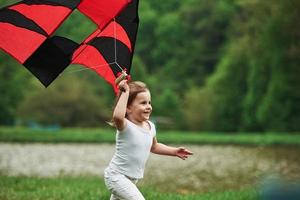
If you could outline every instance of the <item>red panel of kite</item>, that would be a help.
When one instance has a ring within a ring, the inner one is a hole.
[[[0,47],[5,51],[16,59],[35,75],[46,87],[67,67],[69,62],[68,55],[65,55],[62,49],[57,46],[56,45],[57,40],[63,40],[75,49],[78,45],[75,43],[66,39],[50,38],[51,35],[79,4],[80,0],[69,1],[51,0],[28,0],[0,9]]]
[[[136,38],[139,20],[138,15],[138,1],[132,1],[114,20],[107,24],[103,30],[98,29],[86,39],[83,43],[80,48],[77,49],[73,55],[72,62],[84,65],[93,70],[105,79],[109,83],[111,84],[116,92],[117,88],[115,84],[115,80],[117,76],[122,70],[126,70],[127,73],[130,73],[130,71]]]
[[[22,64],[29,70],[47,87],[70,63],[79,63],[95,71],[112,85],[116,89],[114,81],[118,73],[124,69],[130,70],[138,25],[138,0],[52,0],[26,0],[4,8],[0,9],[0,48],[12,56]],[[79,45],[66,37],[52,36],[55,31],[68,17],[74,9],[78,9],[82,13],[90,18],[99,28],[87,38]]]

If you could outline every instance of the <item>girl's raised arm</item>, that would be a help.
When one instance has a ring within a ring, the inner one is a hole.
[[[125,120],[127,104],[128,99],[129,95],[129,87],[127,83],[127,80],[122,80],[119,84],[120,95],[117,103],[114,109],[113,115],[112,119],[113,119],[114,124],[118,130],[122,130],[125,128],[126,124],[126,120]]]

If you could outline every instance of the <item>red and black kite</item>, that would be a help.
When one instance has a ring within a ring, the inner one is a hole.
[[[12,56],[22,64],[43,83],[46,87],[51,84],[64,69],[72,63],[81,64],[95,71],[114,87],[115,92],[116,90],[115,80],[120,72],[125,71],[129,74],[133,55],[139,21],[138,14],[138,0],[34,0],[25,0],[1,9],[0,10],[0,48]],[[93,33],[80,44],[77,43],[65,37],[53,35],[56,30],[68,17],[75,9],[87,16],[97,25],[97,30]]]

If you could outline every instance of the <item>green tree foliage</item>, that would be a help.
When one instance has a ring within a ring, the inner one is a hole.
[[[234,8],[231,4],[220,1],[213,1],[202,3],[193,0],[185,1],[169,1],[163,2],[154,0],[152,1],[143,1],[140,5],[140,17],[141,21],[138,38],[136,55],[142,59],[150,75],[145,80],[151,87],[154,101],[155,115],[169,118],[177,124],[182,124],[182,119],[178,117],[184,109],[179,101],[178,105],[171,108],[176,115],[168,116],[161,104],[161,100],[154,100],[159,99],[170,91],[173,93],[172,96],[179,100],[182,99],[186,91],[191,87],[197,85],[201,86],[209,75],[213,73],[214,69],[214,65],[218,62],[222,47],[225,43],[226,33]]]
[[[140,21],[137,38],[136,45],[135,54],[139,57],[143,58],[144,63],[147,63],[147,67],[149,70],[149,72],[153,72],[154,66],[155,68],[153,57],[153,49],[155,49],[157,45],[157,42],[154,36],[154,32],[155,28],[156,28],[158,15],[156,11],[152,8],[150,6],[148,1],[142,1],[140,4],[139,11]]]
[[[52,125],[52,124],[64,126],[99,126],[109,119],[110,110],[106,107],[99,97],[92,91],[87,82],[74,76],[66,76],[62,79],[59,79],[46,90],[40,87],[37,89],[22,102],[19,108],[19,114],[20,120],[24,123],[38,123],[44,125]]]
[[[133,58],[132,67],[135,70],[132,70],[131,75],[131,77],[135,80],[143,80],[147,79],[147,73],[148,75],[147,69],[145,65],[142,60],[141,60],[139,56],[138,58],[137,56]]]
[[[227,1],[219,0],[200,2],[196,0],[187,0],[180,10],[180,14],[185,32],[185,37],[183,37],[183,51],[180,56],[182,68],[183,68],[180,76],[189,76],[193,85],[203,85],[207,76],[211,74],[221,57],[221,51],[226,39],[227,30],[230,24],[230,21],[233,16],[235,9],[234,4]]]
[[[23,94],[22,90],[26,83],[26,78],[23,77],[24,73],[21,69],[18,69],[18,64],[7,56],[4,52],[0,52],[0,61],[1,65],[0,70],[0,82],[1,80],[0,89],[0,96],[1,94],[0,101],[0,124],[4,124],[6,125],[14,123],[16,106],[22,99]],[[9,5],[17,1],[13,0],[1,0],[0,3],[1,7]]]
[[[300,27],[299,23],[295,23],[300,16],[300,1],[290,0],[288,1],[275,1],[278,3],[272,7],[272,17],[266,24],[261,36],[261,48],[268,50],[259,59],[268,59],[270,63],[270,79],[268,85],[268,89],[260,107],[258,109],[258,118],[267,130],[275,130],[282,131],[286,130],[295,131],[300,129],[299,121],[300,119],[300,104],[298,103],[300,98],[300,80],[299,76],[300,72],[300,56],[299,58],[300,48],[299,43],[300,37],[299,33]]]
[[[237,131],[241,122],[243,98],[246,92],[246,79],[247,65],[245,52],[243,51],[244,45],[241,43],[244,41],[239,41],[239,46],[230,46],[228,51],[217,67],[217,71],[210,77],[205,87],[201,89],[193,89],[188,92],[185,99],[186,103],[192,105],[187,105],[187,109],[185,109],[185,114],[187,117],[188,123],[195,129],[200,129],[222,131]]]
[[[1,0],[0,3],[1,3],[1,7],[7,6],[12,4],[18,2],[18,0]]]
[[[299,77],[295,74],[299,74],[299,57],[294,54],[299,50],[299,35],[295,34],[300,27],[294,23],[299,16],[299,1],[272,1],[271,5],[269,1],[265,2],[258,2],[254,4],[250,1],[244,5],[244,12],[249,14],[246,25],[241,26],[245,28],[243,35],[248,35],[249,39],[249,47],[250,55],[248,63],[250,63],[248,78],[248,91],[244,103],[245,108],[244,115],[244,126],[245,130],[271,130],[282,131],[287,130],[292,131],[299,130],[299,124],[295,121],[299,121],[299,107],[296,102],[299,97]]]
[[[27,86],[29,79],[25,72],[20,65],[6,55],[0,51],[1,68],[0,66],[0,78],[1,82],[0,87],[0,95],[1,93],[0,102],[0,124],[6,124],[6,125],[14,123],[15,115],[15,111],[17,106],[22,100],[23,96],[26,92]]]
[[[82,14],[77,10],[75,10],[70,16],[58,29],[55,33],[57,35],[65,36],[70,39],[78,43],[80,43],[88,36],[95,31],[97,27],[96,26],[88,17]],[[77,27],[80,26],[80,28]]]
[[[211,76],[207,84],[208,89],[214,94],[214,101],[212,117],[209,121],[213,121],[213,126],[209,129],[214,129],[220,131],[237,131],[241,123],[242,109],[242,104],[244,96],[246,92],[246,83],[247,61],[246,63],[247,56],[245,54],[243,41],[238,41],[239,46],[230,46],[228,51],[221,61],[217,67],[217,71]]]
[[[211,117],[208,121],[213,123],[211,128],[215,130],[235,131],[236,130],[255,130],[292,131],[299,130],[299,124],[295,121],[299,120],[299,106],[296,102],[299,97],[299,77],[295,74],[299,74],[299,59],[294,52],[299,52],[299,34],[296,34],[300,28],[293,23],[299,15],[299,3],[295,1],[272,1],[271,5],[269,1],[260,2],[246,1],[237,2],[239,10],[231,26],[230,39],[221,60],[217,66],[218,70],[209,78],[205,88],[214,92],[214,102],[216,103],[213,107]]]
[[[299,58],[300,53],[299,40],[299,26],[300,0],[268,0],[264,1],[252,0],[213,0],[209,1],[189,0],[145,0],[140,2],[140,23],[131,73],[133,80],[140,80],[146,82],[149,86],[151,91],[154,111],[152,116],[158,121],[158,127],[171,128],[183,128],[197,130],[240,131],[299,131],[300,109],[300,77]],[[23,87],[29,87],[32,82],[37,83],[28,72],[1,52],[0,85],[1,96],[0,101],[0,124],[8,123],[17,118],[28,120],[35,118],[42,123],[57,123],[68,126],[79,126],[98,125],[108,118],[115,101],[113,92],[110,86],[95,73],[88,69],[74,65],[67,68],[61,76],[72,82],[56,83],[45,90],[38,87],[31,87],[29,92]],[[87,18],[76,10],[56,33],[80,42],[87,36],[94,31],[95,25]],[[17,1],[0,0],[1,7]],[[20,114],[16,115],[15,109],[21,103]],[[174,125],[168,125],[164,122],[173,122]],[[22,95],[26,95],[26,100],[22,101]],[[56,105],[51,108],[46,105]],[[65,109],[54,109],[65,107]]]
[[[215,104],[213,100],[215,99],[213,95],[211,90],[208,90],[207,88],[193,87],[195,88],[191,88],[186,92],[183,106],[182,107],[182,111],[186,124],[187,128],[193,130],[211,130],[212,126],[214,123],[210,121],[212,117],[210,116],[213,112],[212,109]]]
[[[180,106],[180,101],[177,95],[170,88],[166,88],[168,89],[163,90],[161,95],[153,97],[153,101],[154,108],[153,106],[154,111],[153,113],[156,119],[156,121],[160,126],[160,128],[180,128],[182,125],[182,120],[181,113],[179,109],[173,109],[175,108],[179,108]]]

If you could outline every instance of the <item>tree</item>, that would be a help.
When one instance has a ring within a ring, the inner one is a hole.
[[[153,102],[154,112],[152,113],[156,116],[156,120],[160,128],[172,128],[174,129],[179,128],[183,125],[182,119],[182,115],[180,107],[180,101],[176,93],[170,89],[169,88],[165,88],[160,95],[155,96]]]
[[[206,99],[206,98],[210,97],[209,108],[207,111],[206,118],[202,117],[200,112],[199,114],[201,118],[205,118],[201,121],[208,123],[203,125],[205,127],[209,130],[222,131],[237,131],[240,129],[242,122],[241,117],[243,112],[242,108],[243,104],[243,100],[246,93],[246,81],[248,66],[247,59],[247,55],[245,51],[243,51],[246,41],[241,40],[238,42],[239,46],[233,45],[228,47],[228,51],[223,57],[220,63],[218,64],[216,72],[211,76],[209,78],[204,88],[201,90],[204,95],[208,93],[208,97],[201,97]]]
[[[244,31],[241,33],[250,37],[248,50],[250,54],[248,62],[250,64],[247,87],[248,91],[244,103],[244,130],[291,131],[299,130],[300,127],[298,122],[300,118],[300,108],[297,102],[299,99],[300,80],[296,74],[299,74],[299,44],[295,41],[299,41],[299,36],[297,33],[300,27],[293,23],[299,16],[299,11],[300,5],[298,1],[291,0],[289,1],[272,1],[272,5],[268,1],[258,2],[246,2],[242,5],[244,13],[248,13],[247,19],[239,22],[243,24]]]
[[[21,121],[25,123],[35,122],[44,125],[51,125],[53,124],[63,126],[99,126],[104,124],[109,119],[110,113],[110,108],[106,107],[99,96],[93,93],[87,82],[74,76],[65,76],[64,78],[58,80],[47,89],[41,88],[41,87],[26,97],[25,101],[20,105],[18,115]]]
[[[300,25],[294,23],[300,16],[300,2],[295,0],[291,0],[287,1],[277,1],[271,12],[273,16],[267,21],[261,34],[261,48],[266,50],[263,55],[258,58],[270,61],[270,78],[266,94],[257,110],[257,114],[258,120],[265,125],[265,130],[282,131],[296,131],[300,130],[299,119],[300,121],[300,107],[299,103],[300,95],[300,81],[299,77],[300,71],[300,57],[299,59],[300,48],[299,44],[300,38],[299,33]]]
[[[185,95],[184,102],[182,109],[182,111],[184,118],[186,122],[186,128],[197,131],[200,130],[205,131],[210,130],[214,130],[212,127],[214,126],[214,122],[210,120],[212,120],[213,109],[215,104],[213,101],[215,99],[211,91],[206,88],[195,87],[188,90]]]
[[[222,51],[227,39],[227,32],[231,21],[236,11],[235,4],[231,2],[222,0],[199,2],[196,0],[187,0],[180,10],[180,17],[182,20],[183,28],[185,31],[184,40],[183,51],[179,59],[183,61],[180,63],[184,70],[182,71],[180,76],[185,76],[187,75],[193,80],[192,85],[196,84],[200,86],[204,84],[207,77],[213,73],[216,65],[220,60],[222,55]]]
[[[17,106],[22,100],[24,95],[27,91],[27,86],[30,84],[29,73],[26,73],[26,70],[15,61],[11,59],[6,55],[2,52],[0,52],[1,67],[0,68],[0,82],[1,80],[0,88],[0,92],[1,96],[0,101],[0,124],[5,125],[9,125],[14,124],[15,120],[15,111]]]

